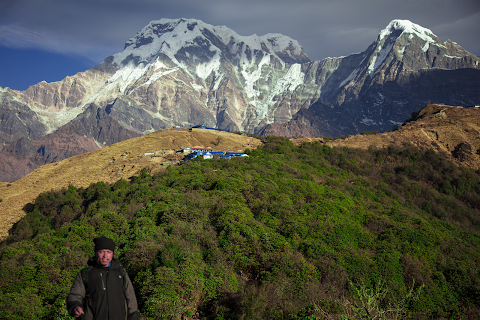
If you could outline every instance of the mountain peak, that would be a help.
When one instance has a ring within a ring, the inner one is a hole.
[[[263,51],[277,57],[285,63],[301,63],[310,61],[297,41],[289,37],[277,33],[260,36],[255,35],[247,36],[240,36],[234,31],[225,26],[214,26],[197,19],[163,19],[152,21],[135,35],[127,41],[123,52],[114,55],[114,62],[118,65],[127,64],[133,59],[137,64],[141,62],[151,62],[160,52],[169,57],[175,64],[180,65],[177,54],[183,55],[186,48],[202,48],[209,61],[216,53],[238,58],[242,60],[241,55],[246,52]],[[198,54],[195,60],[202,62]]]
[[[393,32],[399,32],[398,37],[403,33],[414,34],[424,40],[428,42],[434,43],[436,37],[431,30],[423,27],[408,20],[395,19],[390,22],[385,29],[380,32],[377,39],[377,43],[389,37]]]
[[[390,59],[396,59],[407,63],[408,68],[433,67],[433,64],[429,62],[426,53],[429,49],[431,45],[442,47],[442,55],[447,53],[448,49],[443,41],[439,38],[430,30],[408,20],[395,19],[390,22],[385,29],[380,32],[377,38],[373,43],[373,49],[369,60],[368,73],[372,76],[378,68],[383,64],[392,52]],[[414,52],[417,48],[425,54],[413,57],[408,55],[406,52]],[[408,56],[405,61],[405,55]],[[455,52],[460,52],[459,49]]]

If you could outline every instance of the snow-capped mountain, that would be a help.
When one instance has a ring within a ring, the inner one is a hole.
[[[393,20],[385,29],[381,31],[376,40],[362,55],[364,57],[358,67],[353,70],[347,78],[342,81],[339,85],[341,87],[347,84],[352,80],[355,81],[365,74],[372,76],[384,65],[389,65],[393,62],[402,62],[402,67],[413,71],[414,70],[435,68],[450,69],[457,69],[470,64],[477,66],[473,61],[478,61],[478,57],[471,54],[453,42],[449,40],[445,43],[432,33],[432,31],[410,22],[406,20]]]
[[[165,125],[182,124],[192,124],[202,120],[211,125],[233,130],[244,130],[253,131],[262,120],[273,122],[271,110],[277,102],[273,100],[276,94],[292,91],[304,82],[301,65],[310,61],[297,41],[280,34],[268,34],[264,36],[242,36],[223,26],[215,27],[198,20],[190,19],[182,19],[176,20],[162,19],[150,23],[136,35],[127,41],[124,51],[107,59],[99,68],[117,71],[109,79],[102,95],[110,96],[114,92],[143,99],[144,104],[154,117],[165,120]],[[172,109],[178,109],[178,103],[182,104],[181,109],[187,111],[185,115],[176,114],[172,117]],[[200,119],[189,117],[190,113],[196,117],[205,111],[209,112]],[[174,97],[170,96],[168,88],[178,88]],[[231,98],[232,90],[236,99],[232,100],[224,96],[228,93]],[[144,100],[148,95],[154,95],[153,99]],[[184,91],[188,94],[188,98],[183,95]]]
[[[286,64],[298,64],[310,61],[297,41],[280,34],[270,34],[260,37],[255,35],[247,37],[240,36],[233,31],[223,26],[215,27],[198,20],[188,20],[182,19],[176,20],[162,19],[151,23],[126,42],[124,51],[113,55],[112,59],[105,62],[118,68],[117,72],[107,81],[111,84],[120,85],[119,91],[128,94],[140,87],[149,85],[166,75],[180,70],[195,80],[199,80],[192,83],[194,89],[200,89],[207,79],[217,87],[230,66],[234,66],[242,75],[251,88],[254,82],[258,80],[260,74],[252,70],[267,64],[279,64],[284,68]],[[227,62],[229,66],[221,66]]]
[[[479,57],[471,54],[452,41],[444,42],[427,29],[406,20],[394,20],[385,28],[365,51],[344,57],[311,62],[298,42],[280,34],[241,36],[225,26],[213,26],[195,19],[162,19],[150,23],[126,42],[124,50],[107,58],[97,67],[53,83],[39,83],[22,92],[0,88],[0,112],[3,118],[0,136],[4,144],[10,144],[24,136],[30,139],[36,139],[54,131],[77,118],[77,125],[90,118],[88,126],[70,126],[70,131],[89,138],[100,146],[118,141],[121,137],[142,134],[176,125],[186,126],[200,124],[236,131],[260,132],[266,126],[275,122],[279,135],[295,135],[286,128],[299,128],[301,133],[310,132],[317,135],[334,136],[357,133],[363,131],[385,131],[403,123],[412,113],[431,101],[455,105],[479,104],[480,98],[480,82]],[[92,117],[91,103],[103,111],[99,112],[106,121]],[[116,124],[128,131],[128,135],[115,136]],[[93,130],[95,122],[97,126],[110,125],[111,130]],[[113,137],[99,136],[97,132],[110,132]],[[296,125],[285,125],[293,119]],[[89,116],[82,115],[88,108]]]
[[[241,36],[225,26],[214,27],[199,20],[191,19],[180,19],[176,20],[168,19],[162,19],[157,21],[152,21],[137,34],[126,42],[124,51],[114,55],[114,63],[124,66],[128,64],[131,59],[136,60],[136,66],[140,63],[148,64],[155,60],[162,54],[169,58],[176,65],[182,68],[194,65],[198,62],[203,63],[203,66],[196,65],[196,71],[200,77],[205,78],[209,75],[202,71],[214,71],[215,68],[207,68],[204,64],[215,65],[220,58],[226,59],[236,66],[252,64],[254,56],[260,59],[267,54],[279,60],[280,63],[302,63],[310,61],[297,41],[280,34],[268,34],[260,37],[256,35],[248,36]]]
[[[439,102],[451,105],[466,106],[480,102],[480,74],[479,57],[468,52],[451,40],[444,42],[427,29],[406,20],[394,20],[380,32],[376,40],[363,52],[340,58],[322,60],[314,70],[321,73],[314,76],[322,91],[319,99],[307,109],[300,110],[295,116],[295,121],[317,130],[321,136],[334,136],[358,133],[364,131],[384,131],[391,130],[400,125],[415,112],[430,102]],[[294,135],[287,130],[283,132],[276,130],[277,134]]]

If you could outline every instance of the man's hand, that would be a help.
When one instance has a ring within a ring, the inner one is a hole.
[[[84,314],[83,308],[79,306],[77,306],[74,310],[74,317],[77,318],[81,315]]]

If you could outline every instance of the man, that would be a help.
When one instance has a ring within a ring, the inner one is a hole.
[[[74,281],[70,291],[67,296],[67,309],[70,315],[76,318],[80,317],[86,320],[140,320],[140,315],[138,309],[137,302],[132,284],[120,261],[113,257],[115,248],[114,240],[104,237],[99,237],[94,239],[95,247],[95,256],[90,258],[87,263],[90,266],[80,271]]]

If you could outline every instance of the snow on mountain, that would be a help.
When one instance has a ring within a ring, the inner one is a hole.
[[[271,107],[275,104],[274,97],[278,95],[282,95],[284,93],[293,91],[304,83],[305,74],[301,70],[301,64],[293,64],[289,69],[287,73],[280,79],[275,84],[272,89],[268,94],[267,98],[259,104],[257,106],[257,110],[259,119],[263,119],[266,117],[270,107]]]
[[[434,37],[437,38],[432,31],[428,29],[414,23],[408,20],[403,20],[395,19],[390,22],[385,29],[380,32],[377,38],[377,42],[380,42],[385,39],[389,36],[395,31],[401,31],[401,34],[396,37],[399,37],[404,33],[413,34],[419,37],[425,41],[431,43],[436,43]]]
[[[151,68],[155,60],[163,54],[175,65],[188,73],[193,72],[204,81],[211,73],[219,70],[221,60],[226,59],[235,62],[245,70],[253,67],[257,63],[255,53],[256,51],[271,55],[278,59],[282,64],[296,62],[308,62],[309,60],[298,42],[286,36],[279,34],[268,34],[260,37],[256,35],[248,36],[241,36],[225,26],[213,26],[196,19],[162,19],[151,22],[133,37],[126,42],[124,51],[113,55],[113,63],[120,67],[119,74],[112,77],[111,81],[115,81],[121,77],[125,83],[121,88],[122,92],[130,82],[137,80]]]
[[[255,50],[264,51],[276,56],[285,55],[294,58],[304,55],[307,60],[302,48],[298,42],[286,36],[279,34],[268,34],[260,37],[256,35],[246,36],[241,36],[232,30],[224,26],[213,26],[202,21],[194,19],[185,19],[162,19],[151,22],[133,37],[126,42],[124,51],[114,55],[114,62],[118,65],[128,63],[132,58],[138,62],[148,62],[157,56],[159,52],[166,54],[174,63],[179,64],[176,57],[177,53],[183,48],[208,44],[210,52],[219,52],[223,50],[219,46],[228,48],[230,54],[235,55],[242,61],[246,62],[252,60],[247,54]],[[218,43],[212,43],[217,39],[221,41]]]
[[[380,32],[375,42],[376,48],[368,68],[368,72],[371,76],[385,60],[392,50],[397,40],[401,38],[404,34],[407,37],[406,44],[402,45],[397,49],[400,56],[403,56],[405,49],[408,46],[415,36],[419,38],[425,42],[422,48],[422,52],[426,52],[431,44],[446,48],[441,42],[441,40],[430,30],[414,23],[408,20],[400,20],[396,19],[391,21],[387,26],[387,27]]]
[[[225,75],[222,69],[222,62],[234,68],[234,75],[241,84],[250,104],[256,107],[257,116],[260,120],[266,117],[269,108],[274,105],[273,94],[294,90],[303,80],[304,75],[300,70],[300,64],[310,62],[299,43],[289,37],[276,33],[272,33],[262,36],[241,36],[225,26],[213,26],[199,20],[198,19],[163,19],[151,22],[126,42],[124,51],[113,55],[111,63],[117,67],[117,71],[108,81],[110,87],[116,86],[119,92],[129,95],[135,90],[143,86],[152,84],[163,76],[177,71],[185,73],[191,80],[189,85],[197,91],[203,88],[195,80],[199,78],[206,84],[208,77],[212,74],[215,82],[211,88],[208,84],[204,88],[209,87],[216,91]],[[270,77],[271,83],[262,86],[259,82],[266,77]],[[270,100],[257,100],[266,94]],[[271,71],[279,71],[275,76],[271,75]],[[209,103],[208,98],[205,103]]]
[[[421,103],[432,100],[430,89],[418,95],[424,100],[413,101],[401,91],[421,73],[423,77],[430,70],[480,69],[480,60],[452,41],[443,42],[429,30],[406,20],[392,20],[365,51],[347,56],[311,62],[298,42],[280,34],[242,36],[224,26],[213,26],[196,19],[162,19],[151,22],[126,42],[124,50],[108,58],[99,66],[58,83],[42,83],[31,87],[20,100],[38,115],[47,128],[53,130],[66,123],[85,110],[92,103],[107,109],[127,129],[140,133],[144,133],[175,125],[191,125],[200,122],[221,128],[254,132],[266,124],[288,122],[302,109],[309,110],[318,102],[318,115],[332,118],[331,122],[322,120],[332,135],[344,132],[358,132],[370,127],[380,131],[388,129],[385,123],[399,123]],[[379,91],[387,81],[391,86],[384,92]],[[457,95],[465,102],[469,92]],[[398,89],[398,94],[389,94]],[[475,94],[478,89],[470,89]]]
[[[122,93],[135,99],[141,99],[140,105],[148,104],[152,115],[166,121],[172,121],[172,117],[162,110],[178,107],[181,98],[187,105],[196,105],[200,112],[208,112],[218,125],[226,119],[242,130],[278,121],[287,121],[301,108],[305,108],[319,99],[333,105],[342,104],[350,93],[354,98],[348,99],[358,99],[362,87],[378,75],[380,80],[387,76],[385,67],[400,62],[404,69],[413,71],[428,68],[441,68],[454,69],[464,63],[462,56],[469,53],[454,43],[443,42],[429,30],[407,20],[393,20],[381,32],[369,48],[361,53],[331,59],[317,66],[323,66],[315,72],[317,65],[310,61],[297,41],[280,34],[242,36],[224,26],[213,26],[198,19],[162,19],[151,22],[126,42],[124,51],[116,54],[107,60],[116,71],[107,82],[107,86],[93,100],[104,99],[113,92]],[[371,98],[373,105],[384,105],[385,101]],[[238,103],[248,108],[246,112],[240,111]],[[437,46],[441,53],[429,49],[432,45]],[[382,121],[364,121],[364,123],[377,124]],[[362,115],[361,119],[372,119],[372,117]],[[187,102],[192,93],[194,102]],[[173,90],[171,95],[168,90],[169,85]],[[311,78],[317,73],[320,78]],[[437,54],[443,57],[436,59]]]
[[[387,27],[380,32],[376,42],[380,44],[383,40],[388,38],[392,33],[397,32],[402,32],[394,38],[400,38],[404,34],[408,34],[409,41],[412,40],[413,36],[416,36],[426,42],[421,51],[426,52],[431,44],[439,46],[446,48],[443,44],[440,43],[440,39],[429,29],[423,27],[412,22],[408,20],[400,20],[396,19],[391,21]]]

